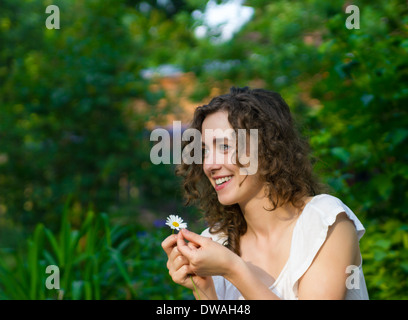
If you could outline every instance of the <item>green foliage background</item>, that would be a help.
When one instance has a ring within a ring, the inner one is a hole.
[[[374,299],[408,299],[407,145],[408,65],[408,10],[406,1],[353,1],[360,9],[360,29],[346,29],[345,1],[276,1],[252,0],[244,3],[254,9],[254,16],[230,41],[219,41],[220,30],[214,27],[205,38],[195,38],[193,29],[205,22],[193,18],[193,12],[205,10],[205,2],[193,0],[145,1],[1,0],[0,9],[0,298],[6,299],[192,299],[191,293],[172,283],[166,269],[166,257],[159,244],[170,231],[161,227],[163,218],[174,212],[181,214],[198,233],[204,226],[196,209],[183,207],[180,184],[171,165],[152,165],[149,156],[151,145],[145,123],[152,122],[165,126],[165,114],[180,114],[180,104],[162,88],[151,90],[154,80],[142,77],[144,70],[170,64],[195,76],[194,89],[188,98],[198,103],[211,96],[214,88],[226,93],[230,86],[259,86],[280,92],[291,107],[305,136],[309,137],[316,161],[316,169],[335,195],[342,199],[361,219],[368,231],[361,241],[364,271],[370,296]],[[46,265],[59,265],[61,274],[61,291],[45,289]],[[49,4],[59,5],[61,18],[59,30],[47,30],[45,9]],[[147,102],[148,107],[140,110],[132,107],[135,100]],[[164,99],[171,102],[163,110],[159,103]]]

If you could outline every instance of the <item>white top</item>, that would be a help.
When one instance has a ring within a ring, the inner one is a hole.
[[[335,222],[336,218],[339,213],[345,212],[350,220],[354,223],[359,241],[366,230],[354,213],[339,199],[333,196],[325,194],[315,196],[307,203],[297,221],[293,230],[291,246],[289,257],[276,281],[268,288],[283,300],[298,299],[298,281],[311,265],[316,255],[326,239],[329,226]],[[365,300],[369,299],[362,268],[362,258],[360,266],[350,266],[346,271],[349,275],[346,282],[347,291],[344,299],[351,300]],[[214,283],[217,295],[219,300],[231,300],[244,299],[238,289],[222,276],[213,276]],[[212,237],[213,240],[223,244],[226,239],[226,235],[221,233],[215,234],[210,234],[208,228],[202,232],[202,236],[208,237]]]

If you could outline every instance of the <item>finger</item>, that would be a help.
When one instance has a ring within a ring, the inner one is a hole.
[[[209,239],[210,238],[201,236],[193,232],[186,229],[182,229],[180,233],[182,233],[182,234],[185,239],[198,245],[198,246],[202,246],[205,242],[209,240]]]
[[[180,256],[182,257],[181,253],[178,251],[177,246],[173,247],[173,248],[168,256],[167,267],[170,270],[168,271],[173,271],[173,272],[177,270],[180,266],[178,265],[176,269],[175,263],[176,259]]]
[[[182,255],[179,251],[177,247],[178,246],[174,246],[168,257],[170,259],[168,260],[174,261],[178,256],[182,256]]]
[[[188,242],[187,245],[188,247],[192,249],[196,249],[199,248],[199,245],[192,242]]]
[[[164,251],[166,252],[167,256],[169,256],[175,246],[177,242],[177,235],[175,234],[171,234],[173,235],[168,236],[161,244]]]
[[[189,260],[193,257],[192,256],[194,248],[188,246],[187,244],[184,240],[183,233],[181,232],[179,232],[177,238],[177,248],[179,252]],[[185,230],[184,228],[183,230]]]
[[[189,277],[191,273],[191,271],[188,265],[183,265],[182,267],[175,271],[171,273],[172,280],[176,283],[180,284],[187,287],[191,289],[191,280],[189,280]]]
[[[167,267],[169,270],[169,272],[174,272],[181,268],[184,265],[189,265],[189,262],[187,258],[180,254],[179,255],[171,259],[169,258],[167,262]]]
[[[173,266],[174,270],[178,270],[179,269],[184,265],[189,265],[189,262],[187,258],[180,254],[180,255],[176,257],[173,261]]]

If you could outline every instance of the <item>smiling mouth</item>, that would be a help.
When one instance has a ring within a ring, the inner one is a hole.
[[[232,177],[233,176],[229,176],[227,177],[226,177],[215,179],[215,182],[216,186],[220,186],[229,181]]]

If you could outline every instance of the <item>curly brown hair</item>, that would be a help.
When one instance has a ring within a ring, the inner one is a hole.
[[[209,104],[197,107],[190,127],[201,131],[204,119],[209,115],[218,111],[226,111],[228,115],[228,121],[236,133],[240,129],[258,129],[258,172],[261,182],[265,184],[266,196],[270,199],[271,208],[265,208],[272,211],[281,206],[290,203],[296,208],[303,208],[305,197],[313,196],[320,193],[324,187],[317,179],[313,171],[313,166],[308,142],[302,137],[297,129],[288,105],[278,93],[262,89],[237,88],[232,86],[229,93],[213,98]],[[176,174],[184,178],[183,186],[185,191],[186,205],[195,204],[204,212],[204,217],[210,228],[211,233],[222,232],[228,237],[224,245],[240,256],[240,237],[247,231],[247,225],[243,214],[238,204],[230,205],[222,205],[218,200],[217,193],[204,173],[202,164],[187,164],[183,162],[176,169]],[[184,146],[190,142],[186,141]]]

